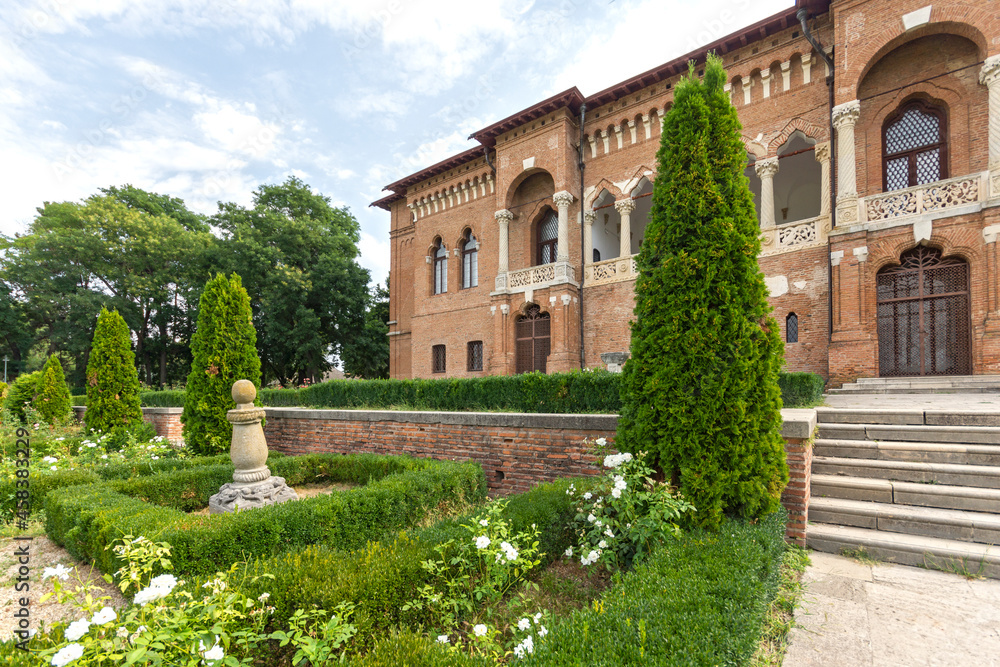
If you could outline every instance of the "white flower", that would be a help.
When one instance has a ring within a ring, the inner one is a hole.
[[[167,596],[178,583],[175,576],[168,574],[164,574],[152,579],[149,586],[145,589],[137,593],[133,601],[141,606]]]
[[[615,487],[617,488],[612,489],[612,496],[617,499],[621,497],[622,492],[619,488]]]
[[[97,446],[95,443],[87,443],[87,447],[89,448],[93,448]]]
[[[175,576],[170,574],[163,574],[153,578],[150,582],[150,586],[166,588],[171,591],[177,584],[177,580]]]
[[[543,613],[539,612],[534,615],[534,619],[535,623],[538,623],[540,620],[542,616],[542,614]]]
[[[116,631],[116,636],[120,638],[124,638],[128,636],[128,629],[124,626],[120,626]]]
[[[150,459],[154,460],[158,460],[159,457],[155,455],[154,455],[150,457],[152,458]]]
[[[527,653],[533,653],[533,641],[532,636],[528,635],[522,642]]]
[[[605,530],[604,534],[609,538],[614,538],[614,534],[610,527]]]
[[[482,637],[486,634],[488,630],[486,625],[482,624],[477,624],[473,629],[474,634],[478,637]]]
[[[58,469],[57,466],[53,465],[54,466],[51,466],[50,470],[55,471],[59,470]]]
[[[485,549],[489,546],[491,542],[488,536],[483,535],[475,538],[475,544],[478,549]]]
[[[627,487],[627,482],[622,479],[620,479],[615,482],[614,489],[625,490]]]
[[[568,547],[564,553],[565,557],[572,557],[573,555],[573,547],[571,546],[572,547]]]
[[[450,642],[449,637],[448,635],[439,635],[436,640],[438,643],[447,644]]]
[[[603,464],[605,468],[617,468],[623,463],[628,462],[632,460],[632,455],[627,452],[619,454],[605,456]]]
[[[525,650],[522,643],[518,643],[513,650],[515,655],[519,658],[521,658],[524,656]]]
[[[488,520],[486,519],[482,519],[479,521],[479,525],[483,527],[487,527],[488,525]]]
[[[523,631],[529,629],[531,626],[531,620],[527,618],[521,618],[517,625],[518,629]]]
[[[266,593],[262,593],[258,598],[258,601],[264,602],[265,601],[271,596],[268,592],[264,592]]]
[[[95,613],[92,619],[93,624],[98,625],[104,625],[116,619],[118,614],[109,606],[104,606],[99,612]]]
[[[82,656],[84,652],[84,646],[74,643],[66,646],[53,656],[50,664],[56,667],[63,667],[74,661]]]
[[[596,519],[596,518],[592,513],[588,515],[587,520],[589,522],[593,523]]]
[[[505,552],[506,558],[510,561],[516,560],[518,557],[518,553],[517,549],[508,542],[505,541],[501,543],[501,549]]]
[[[597,528],[601,528],[604,524],[599,520],[598,520],[594,522],[594,523]]]
[[[89,632],[90,624],[86,619],[81,619],[71,623],[66,630],[64,634],[65,638],[70,641],[75,642]]]
[[[55,568],[48,567],[43,570],[42,579],[46,579],[52,577],[57,577],[63,580],[67,580],[71,571],[70,569],[59,563]]]
[[[147,629],[148,628],[144,625],[140,625],[136,630],[136,635],[144,633]]]
[[[210,649],[203,654],[205,661],[218,661],[224,659],[225,655],[223,647],[217,643]]]
[[[105,454],[100,457],[103,459],[107,459],[109,455]]]
[[[607,547],[607,543],[605,540],[601,540],[598,545],[600,549],[606,549]]]
[[[544,625],[542,625],[538,633],[540,637],[545,637],[548,633],[548,632]]]
[[[605,447],[607,443],[606,438],[603,437],[596,439],[595,444],[600,447]]]
[[[593,496],[594,495],[590,492],[586,492],[583,496],[584,499],[586,500],[590,500]]]

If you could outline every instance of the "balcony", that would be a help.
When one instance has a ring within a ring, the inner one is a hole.
[[[499,274],[495,280],[495,293],[528,293],[554,285],[568,283],[576,286],[574,269],[568,262],[554,262]]]
[[[623,258],[614,258],[593,263],[587,264],[584,271],[586,287],[633,280],[637,277],[636,255]]]
[[[826,244],[831,222],[829,215],[821,215],[814,217],[783,224],[769,229],[761,230],[762,255],[772,255]]]
[[[870,196],[859,200],[859,222],[875,223],[942,211],[986,201],[989,172],[983,172],[954,178],[900,190]]]

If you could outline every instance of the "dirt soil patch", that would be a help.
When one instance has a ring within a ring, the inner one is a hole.
[[[9,639],[17,626],[13,614],[20,606],[18,600],[26,596],[30,601],[30,628],[38,631],[43,623],[46,628],[59,620],[76,620],[79,615],[71,604],[58,604],[52,597],[44,603],[38,602],[42,596],[53,591],[52,578],[43,582],[41,578],[44,569],[61,564],[75,570],[63,584],[64,588],[73,588],[83,582],[90,582],[102,589],[103,593],[95,593],[95,597],[110,596],[104,604],[120,610],[126,603],[117,587],[104,581],[100,571],[75,559],[63,548],[54,543],[45,534],[33,535],[31,541],[16,541],[12,538],[0,539],[0,641]],[[22,544],[29,544],[29,566],[28,583],[31,589],[26,592],[14,591],[20,565],[14,551]]]

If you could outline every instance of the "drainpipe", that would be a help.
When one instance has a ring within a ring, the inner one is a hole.
[[[581,370],[585,369],[584,316],[584,293],[585,267],[587,260],[584,239],[585,234],[584,205],[584,127],[586,108],[586,104],[581,102],[579,124],[579,165],[580,205],[581,209],[580,214],[581,234],[580,238],[581,256],[581,269],[579,295],[580,303],[579,331],[580,339],[580,366]]]
[[[807,23],[808,11],[804,8],[797,10],[796,17],[800,23],[804,36],[813,48],[817,51],[828,67],[830,72],[826,79],[828,87],[828,103],[829,111],[828,115],[830,146],[830,170],[829,174],[831,230],[836,227],[836,199],[835,178],[837,157],[835,153],[834,128],[832,112],[835,105],[835,66],[833,60],[816,38],[811,33]],[[832,261],[828,254],[828,342],[832,342],[833,301],[832,292]]]

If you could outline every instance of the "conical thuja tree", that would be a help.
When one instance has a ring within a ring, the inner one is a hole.
[[[122,316],[115,310],[109,311],[103,308],[99,315],[87,368],[87,406],[84,416],[88,431],[116,432],[141,424],[143,420],[139,395],[140,387],[134,355],[131,346],[131,334]]]
[[[34,399],[33,404],[42,419],[48,424],[57,424],[67,421],[71,414],[71,396],[60,360],[57,355],[51,355],[42,369],[41,377],[38,386],[38,393]]]
[[[234,273],[229,277],[219,274],[208,282],[199,302],[199,310],[196,331],[192,338],[192,368],[187,381],[182,419],[185,442],[196,454],[215,454],[229,451],[232,429],[226,418],[227,411],[236,407],[231,394],[233,382],[246,378],[259,388],[261,377],[261,364],[256,348],[256,334],[253,324],[249,297],[241,282],[240,276]]]
[[[753,517],[776,510],[788,476],[780,428],[781,397],[777,381],[784,348],[769,309],[764,279],[756,260],[760,247],[754,205],[744,173],[746,158],[737,114],[723,88],[726,76],[720,60],[710,56],[701,82],[692,73],[676,87],[673,106],[665,119],[649,221],[639,256],[630,358],[624,369],[617,446],[625,451],[648,450],[698,511],[692,520],[705,527],[716,527],[725,513]]]

